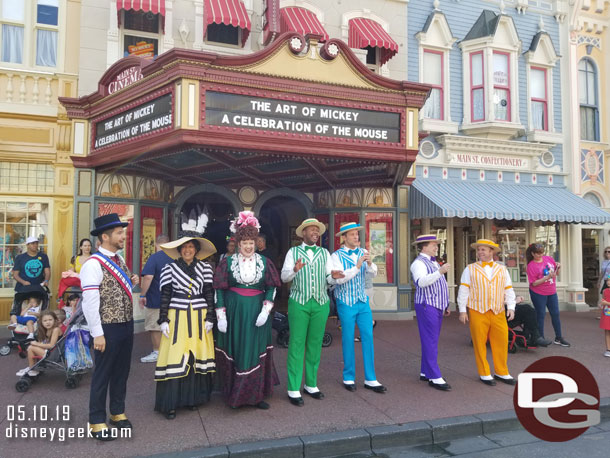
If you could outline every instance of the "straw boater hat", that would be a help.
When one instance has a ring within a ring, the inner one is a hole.
[[[490,240],[486,239],[478,239],[476,242],[471,244],[471,248],[475,249],[479,246],[485,246],[490,248],[496,253],[500,251],[500,246],[496,243]]]
[[[217,251],[212,242],[202,237],[184,236],[177,240],[162,244],[160,246],[167,255],[173,259],[178,259],[180,256],[178,249],[182,244],[192,240],[197,240],[201,247],[195,256],[200,260],[202,260],[212,255]]]
[[[416,246],[417,245],[430,242],[440,244],[441,240],[437,239],[437,236],[433,234],[424,234],[419,236],[418,236],[414,242],[412,242],[412,245]]]
[[[364,229],[364,227],[354,222],[349,222],[345,223],[340,226],[340,230],[334,235],[338,236],[342,235],[352,230],[357,230]]]
[[[303,230],[307,227],[312,226],[316,226],[318,227],[320,231],[320,235],[322,235],[326,230],[326,226],[315,218],[309,218],[304,220],[301,224],[301,225],[296,228],[295,232],[297,236],[302,238],[303,236]]]

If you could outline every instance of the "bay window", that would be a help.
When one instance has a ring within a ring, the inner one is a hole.
[[[423,66],[426,72],[422,81],[432,86],[430,94],[423,108],[423,114],[424,118],[428,118],[444,120],[444,104],[443,57],[443,53],[438,51],[429,50],[425,49],[423,53]]]
[[[494,119],[502,121],[511,121],[511,116],[510,103],[511,99],[509,54],[495,51],[493,54],[493,95]]]
[[[532,67],[530,71],[530,101],[531,107],[532,125],[535,130],[548,130],[548,94],[546,80],[547,82],[547,74],[546,69],[540,68]]]
[[[475,52],[470,54],[471,79],[471,118],[473,122],[485,120],[485,99],[484,76],[484,66],[483,51]]]

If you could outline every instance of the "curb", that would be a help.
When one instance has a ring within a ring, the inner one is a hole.
[[[390,448],[433,445],[455,440],[495,433],[515,431],[523,429],[513,410],[503,411],[414,422],[393,425],[375,426],[336,432],[276,439],[214,447],[203,448],[175,453],[153,455],[154,458],[209,458],[248,457],[281,458],[288,457],[319,458],[361,454],[373,454],[373,451]],[[602,421],[610,419],[610,398],[602,398],[600,402],[600,414]]]

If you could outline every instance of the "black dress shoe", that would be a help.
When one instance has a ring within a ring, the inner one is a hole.
[[[428,382],[429,386],[442,391],[449,391],[451,390],[451,386],[449,384],[445,383],[439,384],[435,383],[430,380]]]
[[[355,384],[349,384],[343,383],[344,388],[347,390],[351,392],[355,392],[357,388]]]
[[[120,429],[132,429],[133,427],[131,423],[128,419],[124,419],[116,421],[110,419],[109,422],[111,425],[115,426]]]
[[[110,432],[110,429],[103,429],[103,430],[96,432],[92,432],[92,437],[98,440],[103,441],[111,441],[116,439],[117,437],[113,436]]]
[[[420,381],[424,381],[428,382],[429,380],[428,378],[422,375],[420,375],[419,379]]]
[[[386,387],[382,385],[374,386],[366,385],[365,383],[364,387],[377,393],[384,393],[387,391]]]
[[[514,386],[517,383],[515,379],[513,378],[507,379],[494,375],[494,378],[499,381],[508,385]]]
[[[302,407],[304,404],[302,397],[294,398],[289,396],[290,403],[296,406]]]
[[[316,391],[318,392],[311,393],[304,389],[304,393],[308,394],[310,396],[315,399],[320,400],[324,399],[324,394],[320,391]]]
[[[496,386],[496,382],[494,380],[490,380],[480,379],[481,382],[489,386]]]
[[[187,409],[191,411],[195,411],[199,408],[198,407],[193,405],[191,406],[187,406]]]
[[[271,407],[270,406],[267,402],[263,401],[261,401],[255,406],[258,408],[263,410],[267,410]]]
[[[174,410],[170,410],[170,411],[165,414],[165,415],[168,420],[172,420],[176,418],[176,411]]]

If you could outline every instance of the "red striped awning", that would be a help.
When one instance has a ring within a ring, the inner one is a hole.
[[[207,31],[207,26],[214,23],[233,26],[242,29],[242,44],[243,46],[246,42],[251,29],[251,21],[247,11],[241,0],[204,0],[204,25]]]
[[[132,9],[136,11],[150,12],[154,14],[160,14],[165,17],[165,0],[117,0],[117,11],[124,10],[128,10]]]
[[[350,48],[361,49],[368,47],[379,47],[381,52],[380,55],[380,65],[384,64],[398,52],[399,46],[382,27],[379,23],[370,19],[362,18],[354,18],[349,21],[349,33],[348,44]]]
[[[329,36],[314,12],[304,8],[298,7],[286,7],[280,9],[280,25],[282,33],[289,31],[299,33],[304,36],[308,34],[313,34],[320,35],[323,37],[320,41],[324,42],[328,40]]]

